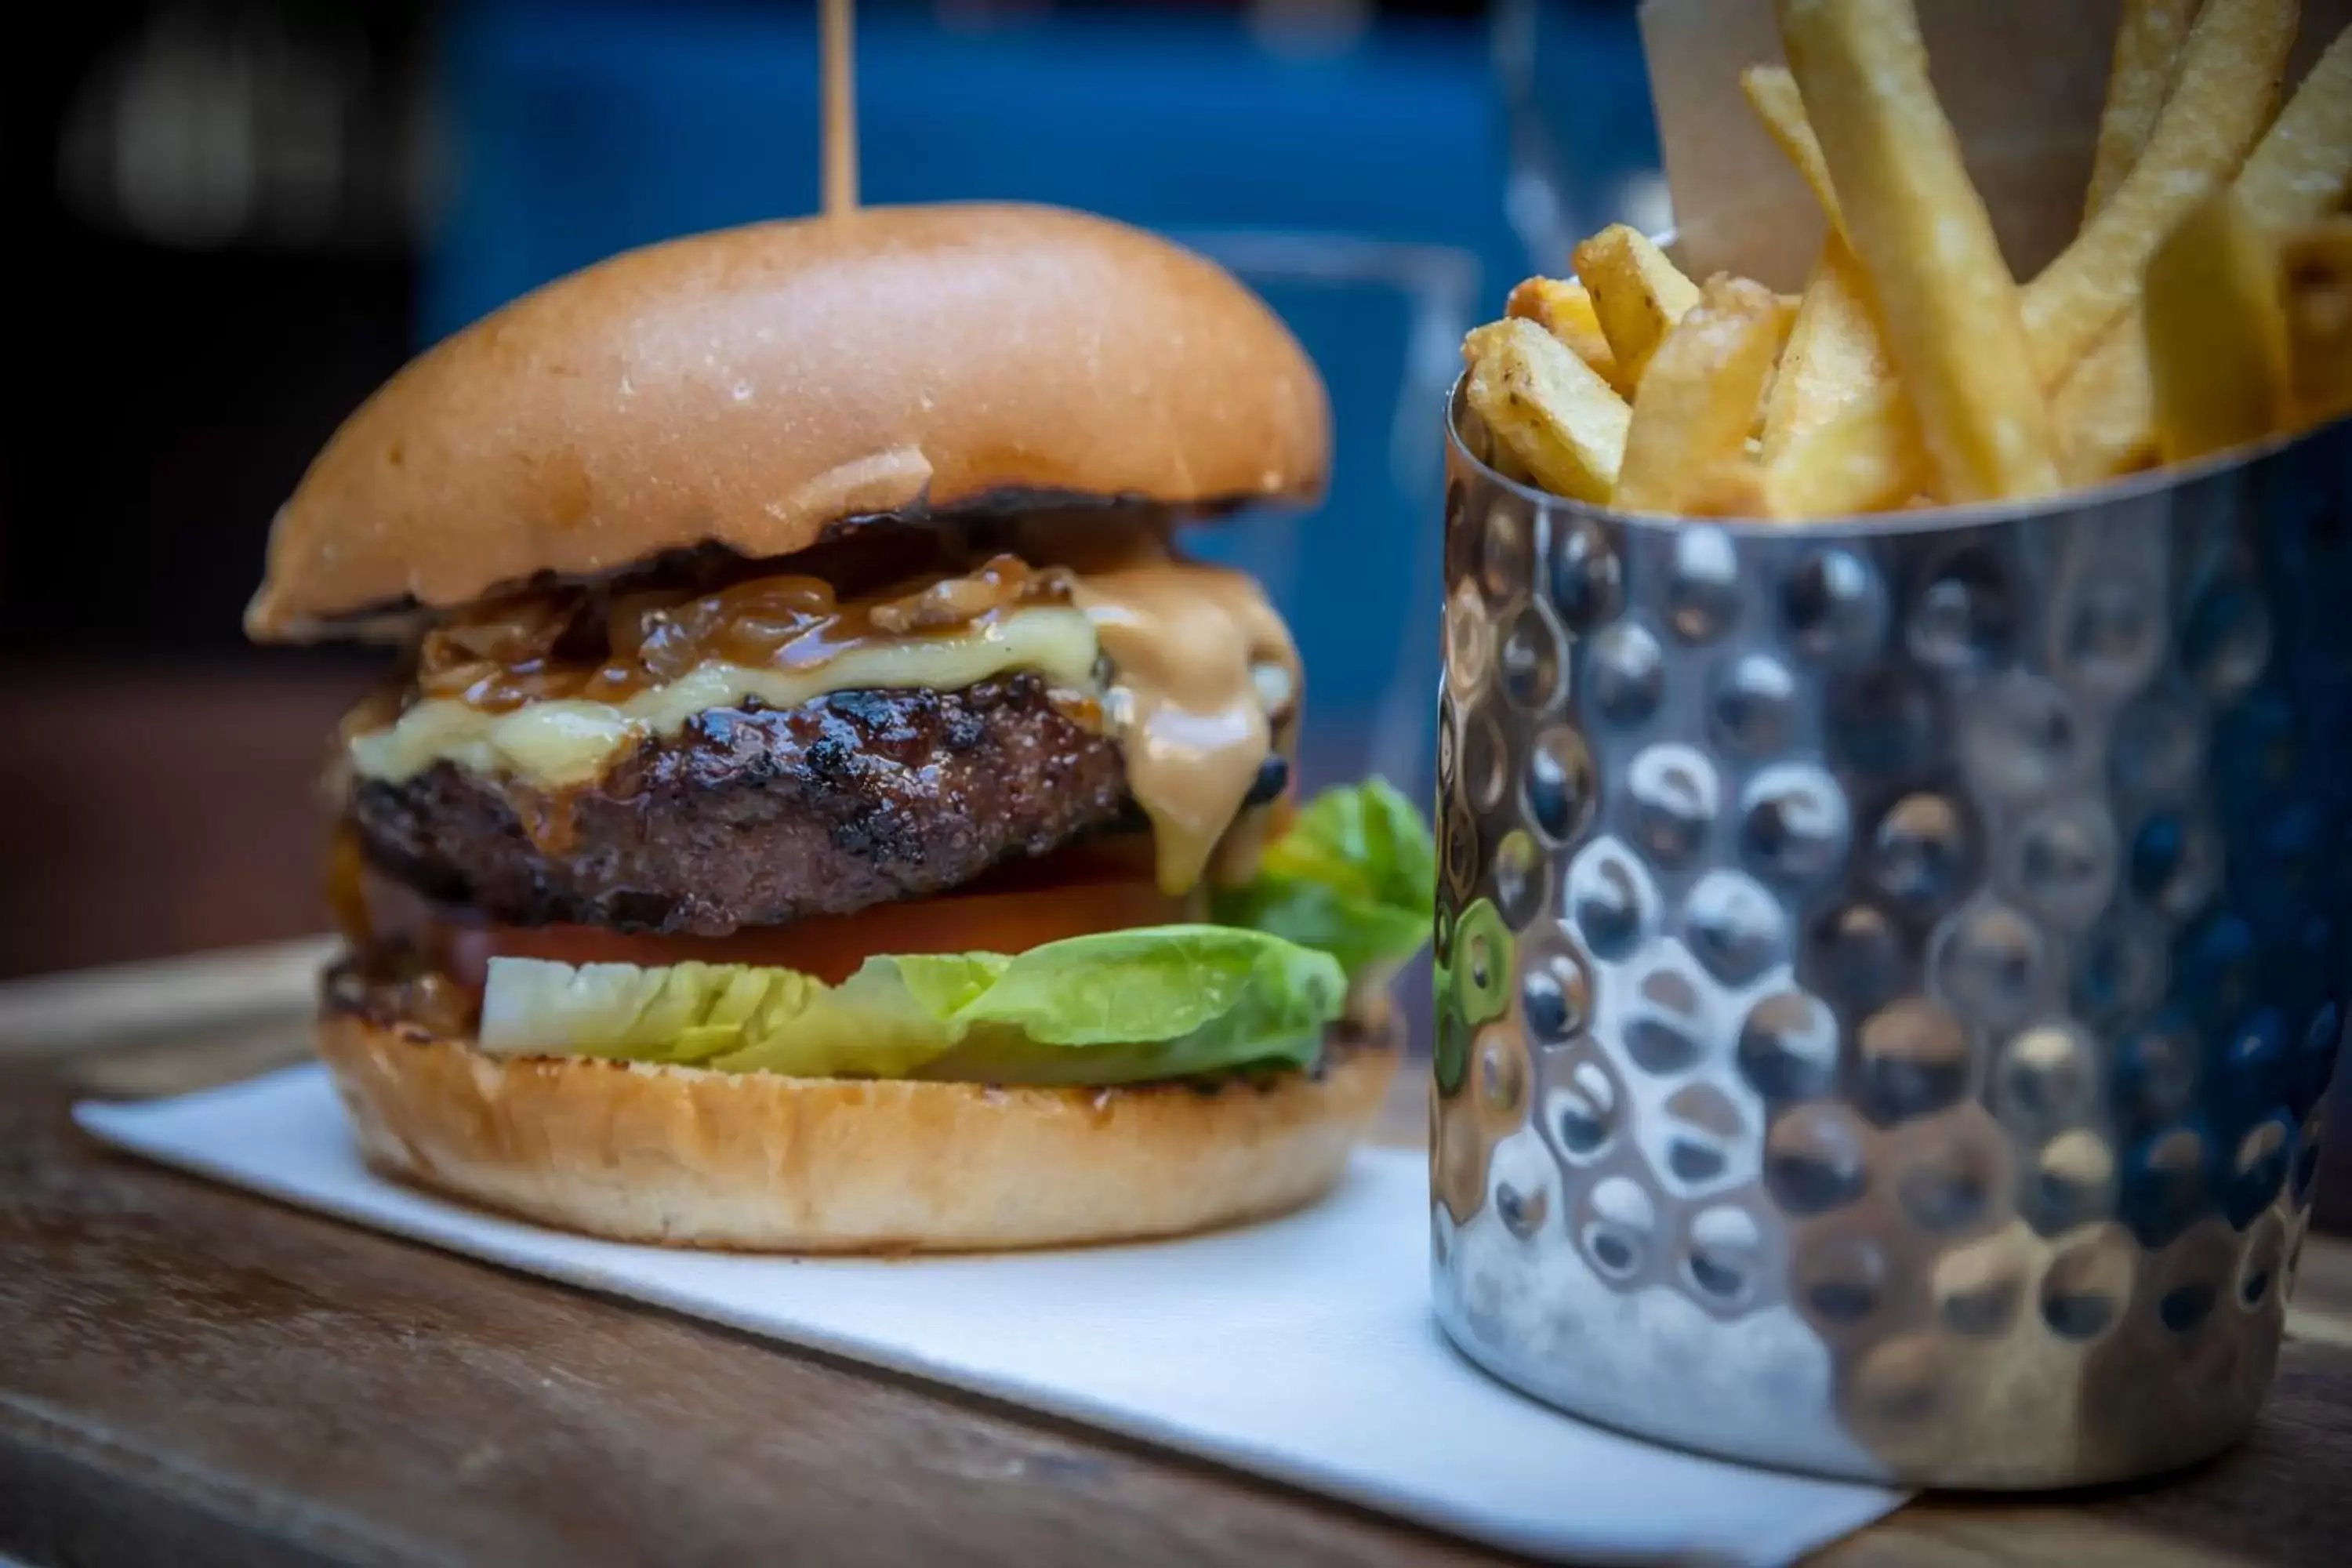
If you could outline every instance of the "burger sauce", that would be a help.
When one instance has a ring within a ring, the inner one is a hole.
[[[1153,825],[1157,883],[1166,894],[1185,893],[1209,876],[1223,883],[1246,879],[1275,811],[1243,809],[1267,756],[1289,752],[1302,675],[1289,633],[1254,582],[1238,572],[1172,560],[1155,532],[1054,539],[1067,564],[1034,567],[1010,554],[887,598],[843,602],[819,579],[787,575],[756,578],[696,599],[676,594],[616,600],[607,615],[609,655],[599,661],[562,658],[561,630],[574,608],[536,596],[493,606],[428,634],[420,651],[417,695],[421,704],[457,704],[481,714],[514,713],[543,702],[616,703],[711,669],[782,670],[814,677],[845,653],[998,636],[1008,616],[1066,606],[1084,616],[1098,646],[1099,692],[1062,691],[1067,711],[1110,734],[1121,746],[1130,794]],[[569,845],[571,788],[518,777],[518,806],[526,832],[544,853],[562,854]],[[378,729],[384,718],[375,711],[348,728]]]

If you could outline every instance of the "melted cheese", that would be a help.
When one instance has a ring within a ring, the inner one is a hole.
[[[1013,670],[1034,670],[1072,692],[1095,693],[1097,639],[1089,616],[1075,609],[1044,605],[1013,612],[969,635],[861,642],[818,666],[797,669],[757,669],[719,662],[705,663],[677,681],[646,689],[618,703],[575,700],[541,700],[504,712],[485,711],[457,700],[434,699],[413,705],[391,726],[352,736],[346,745],[353,767],[362,776],[397,784],[444,760],[478,774],[506,776],[545,790],[592,784],[616,759],[648,738],[675,735],[695,714],[751,700],[787,709],[837,691],[884,689],[959,689]]]
[[[1272,710],[1287,709],[1298,685],[1298,661],[1286,629],[1252,579],[1229,570],[1147,557],[1078,576],[1074,600],[1091,619],[1113,673],[1104,708],[1121,745],[1130,793],[1154,825],[1158,880],[1163,893],[1181,893],[1199,882],[1217,845],[1234,828],[1262,764],[1276,746]],[[1254,870],[1255,835],[1238,834],[1247,850],[1219,868],[1234,880]]]
[[[554,793],[593,783],[616,760],[647,739],[674,735],[698,713],[753,700],[788,709],[834,692],[872,689],[960,689],[1013,670],[1036,671],[1065,690],[1099,699],[1105,728],[1121,748],[1129,793],[1153,825],[1158,884],[1171,896],[1192,889],[1214,863],[1220,881],[1247,879],[1269,815],[1243,809],[1268,756],[1289,749],[1301,668],[1287,630],[1253,580],[1235,571],[1171,560],[1156,536],[1047,541],[1045,552],[1069,572],[1069,605],[1012,609],[960,635],[908,637],[864,634],[816,664],[761,669],[710,659],[683,677],[614,701],[549,698],[495,711],[446,697],[418,701],[387,727],[358,726],[346,746],[357,773],[399,783],[442,761]]]

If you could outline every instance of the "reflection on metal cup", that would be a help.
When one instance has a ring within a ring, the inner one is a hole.
[[[1626,519],[1528,489],[1481,461],[1485,436],[1457,395],[1449,411],[1446,679],[1440,691],[1441,822],[1433,1215],[1436,1314],[1455,1344],[1497,1377],[1578,1415],[1696,1450],[1820,1473],[1948,1487],[2057,1487],[2146,1475],[2200,1459],[2245,1433],[2270,1383],[2313,1190],[2323,1110],[2352,981],[2352,426],[2056,502],[1787,527]]]

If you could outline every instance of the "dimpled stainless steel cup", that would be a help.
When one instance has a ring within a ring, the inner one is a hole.
[[[2352,428],[2061,504],[1802,527],[1632,521],[1534,492],[1481,461],[1486,437],[1456,398],[1449,423],[1433,1157],[1434,1306],[1452,1341],[1496,1377],[1580,1416],[1686,1447],[1815,1473],[1953,1487],[2053,1487],[2140,1476],[2199,1459],[2247,1430],[2271,1378],[2313,1184],[2322,1100],[2344,1033],[2352,949]]]

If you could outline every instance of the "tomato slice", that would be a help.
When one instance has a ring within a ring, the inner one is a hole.
[[[352,941],[404,941],[436,955],[443,972],[464,985],[479,988],[492,956],[530,957],[570,963],[622,963],[655,967],[693,961],[789,967],[838,984],[874,953],[1019,952],[1052,942],[1096,932],[1182,922],[1204,918],[1202,896],[1171,897],[1156,887],[1146,837],[1143,852],[1116,841],[1074,847],[1038,861],[1016,864],[951,893],[714,937],[633,934],[586,925],[509,926],[489,922],[469,910],[436,905],[374,872],[349,868],[347,896],[337,899],[339,921]]]
[[[786,967],[836,984],[877,953],[1021,952],[1051,942],[1102,931],[1174,923],[1199,918],[1194,900],[1168,897],[1149,880],[1100,882],[1001,892],[951,894],[715,937],[637,935],[572,924],[530,928],[488,925],[456,928],[446,937],[454,977],[478,985],[490,956],[531,957],[570,963],[623,963],[652,967],[694,961]]]

